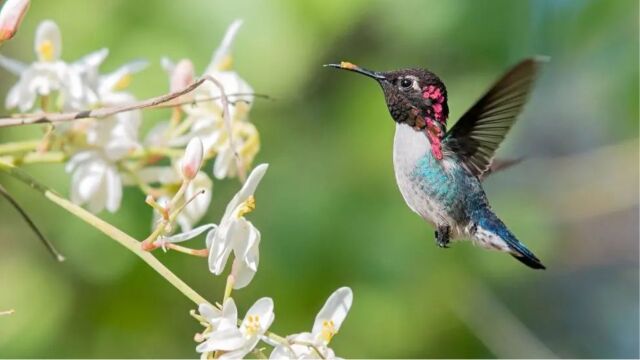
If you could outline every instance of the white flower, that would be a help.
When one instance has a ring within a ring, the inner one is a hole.
[[[120,205],[122,194],[122,182],[116,167],[107,160],[100,152],[94,151],[82,151],[74,155],[69,161],[66,166],[66,171],[72,173],[71,195],[71,199],[74,203],[83,205],[86,204],[90,211],[97,213],[105,208],[111,212],[116,212]]]
[[[30,5],[30,0],[7,0],[2,6],[0,10],[0,44],[12,38],[17,31]]]
[[[123,65],[111,73],[99,76],[95,85],[95,90],[100,104],[104,106],[110,106],[124,104],[133,102],[136,100],[134,96],[128,92],[124,91],[128,88],[132,80],[133,75],[143,70],[148,66],[148,62],[144,60],[136,60]]]
[[[259,137],[255,126],[248,121],[248,116],[253,100],[253,88],[235,72],[231,70],[232,59],[231,54],[231,47],[236,34],[242,22],[236,19],[229,27],[219,47],[215,51],[205,73],[216,79],[222,86],[229,101],[229,114],[231,121],[231,128],[224,122],[223,111],[223,105],[220,88],[211,82],[206,82],[191,93],[190,97],[196,104],[185,104],[182,108],[187,115],[185,123],[191,124],[188,133],[169,139],[155,136],[154,141],[167,143],[171,146],[184,146],[192,137],[198,137],[202,140],[205,153],[213,153],[217,155],[213,172],[215,177],[219,179],[236,176],[238,172],[237,164],[229,138],[229,130],[231,130],[235,147],[244,168],[249,168],[259,149]],[[169,72],[172,84],[180,79],[182,86],[193,70],[192,65],[184,60],[175,65],[165,58],[162,62],[165,69]],[[166,125],[156,127],[158,129],[167,129]],[[180,70],[180,64],[184,62],[184,69]],[[172,91],[177,89],[177,85],[172,85]]]
[[[50,20],[44,20],[37,28],[34,47],[38,60],[28,66],[18,61],[0,56],[0,66],[19,76],[19,80],[10,90],[6,99],[6,108],[13,108],[18,107],[23,112],[31,109],[37,96],[47,96],[57,91],[62,96],[58,99],[63,103],[57,104],[64,110],[68,108],[68,104],[83,97],[84,90],[82,80],[78,72],[60,59],[62,44],[60,31],[56,23]]]
[[[208,73],[212,73],[230,68],[232,64],[231,47],[238,31],[242,24],[242,20],[238,19],[230,24],[219,46],[214,52],[211,60],[205,72]]]
[[[247,286],[257,271],[259,260],[259,251],[260,233],[254,225],[244,218],[244,214],[254,210],[255,202],[253,195],[257,186],[268,168],[268,164],[261,164],[254,169],[241,189],[229,203],[221,220],[218,227],[209,232],[206,239],[209,250],[209,269],[213,274],[220,275],[224,269],[230,253],[234,253],[234,259],[232,267],[232,273],[235,279],[234,288],[238,289]]]
[[[259,151],[260,145],[258,131],[252,123],[242,121],[234,123],[232,127],[234,145],[243,166],[248,168]],[[218,152],[214,163],[213,172],[214,176],[218,179],[222,179],[228,177],[234,177],[238,172],[238,168],[236,158],[226,129],[219,133],[218,144],[216,147]]]
[[[190,140],[187,146],[183,157],[180,164],[182,175],[186,180],[192,180],[196,175],[198,173],[202,163],[203,157],[203,148],[202,141],[198,138],[194,138]]]
[[[212,194],[213,182],[204,172],[200,171],[189,183],[184,193],[184,198],[177,202],[175,206],[179,207],[184,204],[185,199],[192,199],[183,209],[176,218],[176,222],[180,227],[182,232],[190,232],[195,224],[199,222],[206,213],[211,202]],[[182,181],[182,177],[176,166],[152,167],[143,168],[138,174],[138,178],[145,183],[158,183],[168,187],[173,187],[177,188]],[[168,204],[170,200],[170,194],[157,199],[159,204]],[[168,241],[173,242],[185,241],[192,238],[203,232],[200,232],[191,236],[183,236],[178,240]],[[205,225],[204,232],[212,227]],[[175,239],[175,235],[167,239]]]
[[[95,88],[98,82],[99,76],[99,68],[109,54],[109,48],[103,48],[90,53],[73,62],[71,65],[80,75],[85,83],[91,88]],[[93,103],[97,101],[97,97],[94,95]]]
[[[336,358],[332,349],[328,347],[329,342],[338,331],[348,312],[352,304],[353,296],[352,290],[347,287],[342,287],[332,293],[316,317],[313,327],[311,332],[306,332],[292,335],[287,337],[288,345],[278,344],[270,355],[270,359],[309,359],[316,358],[331,359]]]
[[[102,119],[86,119],[86,121],[80,121],[73,125],[77,128],[83,126],[87,144],[91,145],[101,150],[106,158],[114,162],[125,157],[131,152],[140,147],[138,140],[138,132],[141,121],[141,114],[137,111],[130,111],[117,114],[111,117]]]
[[[176,222],[180,225],[182,231],[187,231],[193,228],[194,225],[199,222],[206,213],[211,202],[213,182],[204,172],[198,172],[194,179],[188,184],[184,194],[184,199],[193,199],[187,204],[176,218]],[[177,206],[181,206],[179,202]]]
[[[147,63],[143,61],[135,61],[124,65],[113,72],[105,75],[98,75],[97,69],[107,52],[103,50],[88,55],[75,64],[77,69],[81,69],[87,84],[84,101],[81,107],[112,106],[131,103],[136,100],[133,95],[123,90],[129,85],[132,75],[146,67]],[[138,140],[138,133],[141,122],[141,113],[138,109],[133,111],[123,112],[104,119],[87,119],[84,123],[87,143],[103,150],[108,158],[115,161],[122,158],[132,151],[140,147]]]
[[[199,309],[201,314],[211,325],[211,331],[204,334],[205,341],[196,347],[196,351],[204,354],[217,351],[223,352],[218,359],[238,359],[242,358],[250,352],[256,345],[275,319],[273,309],[274,307],[272,299],[266,297],[258,300],[248,311],[244,319],[239,327],[236,326],[237,318],[237,309],[233,299],[229,297],[225,302],[221,312],[216,312],[211,306],[201,305]]]

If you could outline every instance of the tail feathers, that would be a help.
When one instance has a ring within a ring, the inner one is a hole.
[[[514,258],[533,269],[547,269],[542,263],[525,245],[518,241],[516,237],[511,233],[501,220],[491,212],[489,210],[478,223],[475,238],[485,245],[489,247],[509,252]]]

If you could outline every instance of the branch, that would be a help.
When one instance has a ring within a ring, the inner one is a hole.
[[[212,101],[221,100],[223,96],[215,96],[211,97],[201,98],[188,100],[178,101],[173,101],[166,103],[156,105],[149,108],[150,109],[158,109],[169,108],[177,106],[186,105],[194,105],[200,103]],[[230,93],[232,94],[227,94],[227,98],[233,97],[246,96],[250,96],[267,100],[275,100],[274,98],[266,94],[256,93]],[[234,105],[238,103],[245,103],[250,104],[250,101],[242,99],[238,99],[236,100],[229,100],[229,104]]]
[[[170,283],[196,304],[210,303],[200,295],[172,272],[156,258],[150,253],[142,250],[140,242],[130,236],[119,229],[99,218],[93,214],[67,200],[34,179],[24,171],[0,160],[0,170],[20,181],[39,192],[52,202],[61,207],[90,225],[96,228],[125,247],[143,260]]]
[[[143,260],[171,284],[193,302],[198,305],[205,303],[212,305],[183,281],[149,252],[142,249],[141,243],[119,229],[101,219],[77,205],[62,197],[33,178],[21,169],[17,168],[10,164],[0,160],[0,170],[20,181],[39,192],[49,200],[102,232],[109,237],[116,241],[135,254]],[[276,342],[285,344],[287,339],[272,332],[266,331],[265,336]],[[0,315],[4,315],[11,312],[1,312]],[[216,309],[221,310],[218,306],[211,305]],[[238,325],[242,322],[238,320]]]
[[[123,112],[147,108],[157,106],[168,102],[194,90],[206,81],[218,82],[210,76],[205,76],[182,90],[141,101],[129,104],[110,107],[105,107],[92,110],[86,110],[77,112],[63,113],[51,113],[29,114],[18,117],[10,117],[0,118],[0,128],[7,127],[36,124],[68,122],[79,119],[88,118],[105,118]],[[225,103],[225,98],[223,95],[223,106]]]
[[[64,256],[58,251],[55,247],[41,232],[35,224],[28,215],[17,202],[6,190],[1,184],[0,187],[0,193],[18,212],[23,218],[27,224],[57,261],[61,262],[65,260]]]

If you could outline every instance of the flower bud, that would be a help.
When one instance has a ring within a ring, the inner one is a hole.
[[[170,91],[173,92],[182,90],[188,86],[192,84],[195,74],[193,63],[187,59],[181,59],[175,66],[171,73],[170,80]]]
[[[24,16],[29,8],[30,2],[29,0],[7,0],[0,11],[0,44],[12,38],[16,33],[21,23]]]
[[[190,141],[187,146],[181,163],[181,169],[182,175],[185,180],[191,180],[195,178],[200,169],[203,158],[203,146],[202,141],[197,137],[193,137]]]

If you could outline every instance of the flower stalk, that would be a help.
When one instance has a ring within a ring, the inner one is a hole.
[[[119,229],[94,215],[88,211],[64,198],[40,183],[22,170],[6,162],[0,161],[0,171],[4,172],[39,192],[47,199],[64,209],[119,243],[139,257],[177,289],[196,304],[209,303],[209,302],[184,282],[149,252],[142,250],[140,242]]]

